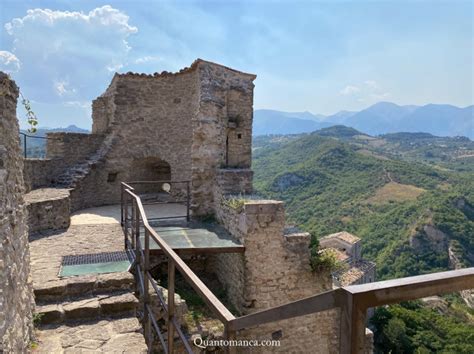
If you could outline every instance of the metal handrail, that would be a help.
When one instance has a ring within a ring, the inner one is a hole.
[[[175,269],[179,270],[181,274],[206,303],[212,311],[226,327],[235,317],[207,287],[189,267],[158,234],[149,224],[140,197],[132,191],[133,187],[126,183],[122,183],[121,208],[122,225],[125,232],[125,247],[134,246],[137,273],[141,273],[138,277],[143,300],[144,324],[144,331],[149,348],[152,340],[151,330],[154,329],[161,342],[162,336],[159,327],[155,326],[156,320],[150,307],[149,288],[150,282],[160,302],[164,301],[151,280],[153,279],[150,273],[150,238],[158,245],[168,260],[168,306],[162,306],[168,318],[168,340],[166,352],[173,353],[174,335],[175,330],[189,353],[193,352],[175,318],[174,290],[175,282]],[[144,229],[144,255],[141,254],[142,248],[140,237],[142,224]],[[131,229],[132,241],[128,239],[129,229]],[[131,218],[128,214],[131,206]],[[227,335],[234,335],[227,332]]]
[[[172,219],[183,218],[185,217],[187,221],[190,221],[190,200],[191,196],[190,187],[190,180],[159,180],[155,181],[141,181],[121,182],[121,200],[122,202],[124,190],[127,189],[133,191],[136,189],[131,186],[158,184],[169,183],[170,185],[175,184],[186,184],[186,200],[180,200],[178,199],[171,202],[158,202],[142,203],[142,205],[172,204],[186,204],[186,215],[177,215],[173,216],[161,217],[150,218],[147,220],[155,220]],[[123,209],[122,207],[121,220],[122,226],[124,221],[123,216]]]
[[[23,142],[24,158],[27,158],[27,139],[25,138],[32,138],[48,140],[62,140],[57,138],[44,137],[29,135],[25,133],[21,132],[19,132],[19,134],[24,136]]]
[[[139,285],[142,290],[144,306],[144,318],[145,334],[150,348],[151,346],[151,330],[152,326],[163,344],[164,340],[151,310],[148,291],[150,282],[168,318],[168,346],[163,348],[166,353],[173,353],[174,329],[190,354],[192,350],[176,320],[174,313],[175,267],[179,271],[225,326],[226,339],[235,339],[236,331],[269,323],[316,313],[337,308],[341,309],[340,353],[363,353],[365,337],[366,315],[368,308],[440,294],[474,288],[474,267],[424,275],[343,287],[247,315],[236,318],[220,301],[149,224],[140,197],[133,192],[133,187],[122,182],[122,223],[126,236],[125,247],[134,246]],[[150,237],[158,244],[168,260],[168,305],[164,300],[150,273]],[[144,253],[140,239],[141,224],[145,231]],[[129,225],[132,233],[132,242],[127,241]],[[129,200],[131,200],[131,219],[128,218]],[[235,352],[235,347],[230,346],[228,352]]]

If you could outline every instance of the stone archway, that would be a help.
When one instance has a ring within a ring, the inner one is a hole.
[[[131,164],[129,172],[129,181],[144,181],[171,180],[171,168],[168,162],[159,158],[155,157],[145,157],[147,158],[134,159]]]
[[[167,181],[171,180],[171,167],[169,163],[157,157],[147,157],[145,158],[140,158],[132,160],[129,170],[129,176],[128,180],[131,182],[138,181]],[[147,193],[155,193],[162,192],[162,184],[144,184],[134,186],[139,194]]]

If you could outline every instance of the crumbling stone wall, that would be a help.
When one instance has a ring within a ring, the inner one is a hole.
[[[152,178],[153,171],[143,171],[142,178],[136,175],[136,169],[131,168],[138,165],[145,166],[147,160],[160,160],[170,165],[171,180],[191,180],[191,151],[192,129],[191,120],[198,107],[198,83],[194,71],[179,74],[151,75],[128,74],[116,75],[106,92],[93,103],[93,133],[103,133],[112,138],[107,141],[110,146],[101,163],[84,180],[81,189],[86,193],[84,200],[89,197],[88,191],[92,190],[90,204],[95,205],[116,203],[120,201],[120,182],[135,179],[157,179],[159,174]]]
[[[93,134],[107,135],[101,147],[106,151],[102,159],[78,186],[82,202],[80,207],[117,203],[120,199],[120,182],[137,178],[130,167],[150,159],[162,160],[170,166],[171,180],[192,180],[192,208],[195,215],[214,213],[214,200],[213,187],[218,167],[249,169],[251,161],[251,141],[253,89],[255,76],[239,72],[214,63],[197,60],[191,67],[174,74],[165,72],[153,75],[137,74],[116,74],[106,92],[93,102]],[[75,192],[71,192],[73,210],[76,210]],[[149,180],[151,172],[143,175]],[[48,157],[55,155],[49,149]]]
[[[96,153],[99,149],[105,137],[99,134],[92,134],[61,132],[52,132],[47,134],[46,155],[45,159],[29,158],[24,160],[24,174],[25,187],[27,192],[37,188],[50,186],[60,182],[60,177],[70,168],[80,163],[84,162]]]
[[[81,162],[97,151],[101,144],[104,137],[99,134],[76,133],[66,132],[49,132],[47,134],[46,157],[50,159],[61,159],[64,167],[72,166],[77,163]]]
[[[216,171],[220,168],[246,170],[247,180],[251,184],[251,143],[253,92],[255,75],[243,73],[217,64],[198,59],[191,66],[176,73],[163,72],[152,75],[128,73],[115,75],[107,90],[92,103],[93,134],[64,133],[49,133],[47,144],[47,158],[52,160],[56,168],[50,170],[53,176],[36,177],[28,171],[35,167],[33,162],[27,170],[28,186],[34,188],[50,182],[73,188],[71,192],[71,210],[101,205],[118,203],[120,199],[120,182],[135,179],[156,179],[161,177],[151,169],[138,176],[136,166],[145,166],[146,161],[161,161],[169,166],[169,175],[172,180],[191,180],[191,207],[194,215],[205,215],[214,213],[214,198],[213,187],[216,177]]]
[[[16,105],[19,92],[15,83],[5,74],[0,71],[0,212],[0,352],[13,353],[19,353],[26,352],[32,332],[32,310],[34,302],[31,283],[29,279],[30,268],[29,261],[28,233],[26,221],[26,210],[23,198],[24,188],[22,171],[23,167],[23,159],[19,145],[19,128],[16,116]]]
[[[192,160],[192,179],[193,183],[192,194],[192,203],[195,214],[202,215],[214,213],[214,186],[216,178],[216,170],[221,167],[245,169],[251,167],[251,148],[253,109],[253,81],[256,76],[239,72],[222,66],[206,62],[199,62],[198,69],[200,86],[199,109],[193,121]]]
[[[48,159],[34,158],[28,158],[24,160],[24,167],[23,174],[25,186],[25,191],[28,192],[34,189],[42,187],[50,186],[54,181],[54,176],[61,172],[65,167],[58,166],[57,160]]]
[[[226,288],[229,299],[237,310],[243,315],[280,305],[332,289],[332,279],[329,273],[312,273],[309,260],[310,254],[309,245],[311,236],[307,233],[285,234],[285,215],[283,203],[278,201],[246,201],[241,209],[232,207],[224,201],[218,209],[217,217],[227,230],[245,246],[245,254],[222,254],[214,255],[214,265],[213,270]],[[271,348],[271,352],[307,352],[310,347],[318,353],[337,353],[339,347],[340,309],[323,312],[268,324],[238,332],[238,338],[253,339],[280,339],[281,347]]]

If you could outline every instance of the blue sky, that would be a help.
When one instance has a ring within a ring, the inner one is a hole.
[[[257,74],[254,107],[291,111],[309,111],[314,113],[331,114],[341,110],[359,110],[379,101],[389,101],[401,104],[447,103],[463,107],[473,104],[473,58],[474,54],[473,33],[474,10],[472,1],[267,1],[108,1],[32,1],[2,0],[0,4],[0,70],[8,71],[31,101],[42,126],[57,127],[72,124],[86,128],[91,127],[90,102],[106,89],[115,71],[124,72],[130,71],[152,73],[156,71],[175,71],[189,65],[198,57]]]

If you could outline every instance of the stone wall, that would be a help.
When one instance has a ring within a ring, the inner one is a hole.
[[[70,132],[51,132],[47,134],[46,157],[50,159],[61,159],[56,163],[61,165],[64,169],[72,166],[85,160],[98,150],[105,136],[98,134],[72,133]]]
[[[176,73],[164,73],[151,75],[127,73],[115,75],[107,90],[93,102],[93,135],[106,136],[100,148],[103,154],[72,193],[72,211],[78,208],[117,203],[120,199],[120,182],[137,179],[135,166],[146,166],[147,161],[159,161],[169,165],[171,180],[191,180],[191,207],[195,216],[214,213],[214,198],[213,187],[216,177],[216,171],[221,167],[230,167],[248,172],[242,173],[251,189],[251,141],[253,90],[255,76],[202,60],[197,60],[191,66]],[[48,146],[48,157],[55,158],[66,156],[63,142],[57,143],[52,140]],[[142,171],[142,179],[159,179],[160,175],[156,174],[151,163],[149,171]]]
[[[25,195],[24,197],[28,212],[28,224],[30,233],[46,230],[56,230],[68,228],[70,224],[70,204],[69,191],[66,189],[40,188],[33,191]]]
[[[253,82],[255,75],[243,73],[217,64],[198,59],[191,66],[176,73],[163,72],[152,75],[128,73],[115,75],[106,91],[94,101],[92,115],[93,121],[92,134],[69,133],[57,132],[48,134],[47,156],[52,162],[30,162],[25,170],[28,189],[52,185],[71,187],[71,210],[120,202],[120,181],[163,179],[163,173],[157,173],[166,165],[170,170],[165,174],[173,180],[191,180],[191,208],[194,215],[214,214],[214,197],[213,188],[218,168],[235,169],[234,177],[240,178],[245,190],[251,190],[252,173],[249,169],[251,162],[251,138],[253,111]],[[45,171],[35,175],[35,169],[43,166]],[[161,167],[155,168],[150,161],[159,162]]]
[[[192,206],[195,214],[202,215],[214,213],[214,198],[213,189],[216,178],[216,170],[221,167],[249,168],[251,164],[251,149],[253,110],[253,92],[255,75],[242,73],[213,63],[198,61],[198,69],[200,89],[199,94],[199,109],[193,120],[192,159]]]
[[[161,174],[154,170],[153,165],[145,163],[152,160],[165,162],[170,165],[170,174],[172,180],[191,180],[191,149],[192,129],[191,120],[198,107],[198,84],[195,71],[172,75],[159,75],[161,76],[130,74],[116,75],[106,92],[93,102],[93,133],[106,133],[112,138],[106,141],[110,145],[104,158],[82,183],[80,195],[92,205],[96,205],[116,203],[120,201],[120,182],[137,179],[135,166],[150,166],[148,171],[142,170],[142,179],[161,179]]]
[[[25,185],[26,193],[36,188],[49,186],[53,181],[55,175],[61,171],[61,166],[59,165],[57,160],[48,159],[32,158],[24,159],[24,168],[23,173]]]
[[[220,199],[219,196],[230,194],[235,195],[241,195],[243,196],[251,194],[253,190],[253,171],[250,169],[218,169],[216,175],[215,186],[218,188],[214,188],[215,192],[214,199],[215,197],[215,202],[220,203]]]
[[[217,212],[217,217],[230,233],[245,246],[245,254],[221,254],[212,256],[214,260],[213,270],[226,289],[230,300],[239,313],[243,315],[280,305],[329,290],[333,286],[330,273],[312,273],[309,260],[310,254],[309,245],[311,236],[307,233],[296,233],[284,235],[285,215],[283,203],[278,201],[246,201],[241,209],[236,209],[223,202]],[[244,330],[237,334],[240,339],[280,339],[281,347],[271,348],[271,352],[307,352],[309,348],[317,348],[315,352],[322,353],[337,353],[339,346],[339,309],[268,324]]]
[[[14,82],[5,74],[0,72],[0,213],[0,352],[13,353],[19,353],[26,352],[32,333],[32,311],[34,303],[31,283],[29,279],[29,257],[28,232],[26,221],[26,210],[22,195],[24,191],[23,172],[23,159],[19,145],[19,128],[16,116],[16,107],[19,91]]]

